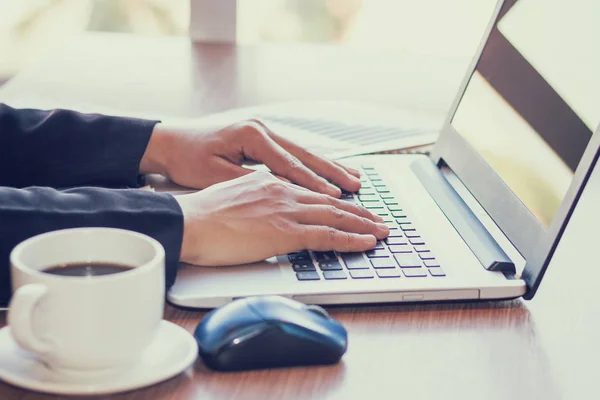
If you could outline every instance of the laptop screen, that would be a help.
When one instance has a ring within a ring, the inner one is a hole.
[[[589,140],[600,120],[600,53],[598,49],[600,26],[595,19],[600,13],[600,2],[585,0],[575,0],[567,2],[549,2],[545,0],[506,0],[452,120],[452,126],[487,162],[521,201],[545,227],[549,227],[565,195]]]

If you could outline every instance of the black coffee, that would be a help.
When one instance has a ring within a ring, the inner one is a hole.
[[[41,270],[44,272],[49,274],[65,276],[87,277],[107,275],[123,272],[130,270],[135,267],[125,265],[99,262],[97,263],[76,263],[57,265]]]

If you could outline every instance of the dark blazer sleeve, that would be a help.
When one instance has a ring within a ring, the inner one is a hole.
[[[111,227],[131,230],[146,234],[158,240],[165,247],[166,257],[166,276],[167,288],[174,283],[178,266],[183,232],[183,216],[177,201],[170,195],[135,189],[111,189],[88,187],[60,191],[52,188],[42,187],[34,187],[22,189],[0,187],[0,305],[8,303],[11,293],[9,259],[10,252],[18,243],[37,234],[60,229],[79,227]]]
[[[83,114],[66,110],[55,110],[47,111],[28,109],[15,109],[0,103],[0,186],[19,187],[35,186],[66,187],[88,185],[110,187],[137,187],[139,178],[139,164],[150,138],[154,126],[158,121],[106,116],[94,114]]]
[[[7,304],[11,293],[9,259],[10,252],[19,242],[37,234],[59,229],[78,227],[112,227],[132,230],[146,234],[156,239],[164,246],[166,253],[166,282],[169,287],[175,280],[183,234],[183,216],[178,203],[171,195],[133,189],[110,189],[99,187],[87,187],[63,190],[57,189],[76,186],[137,187],[139,183],[139,164],[149,141],[155,121],[86,114],[63,110],[46,111],[25,109],[19,110],[0,104],[0,304]]]

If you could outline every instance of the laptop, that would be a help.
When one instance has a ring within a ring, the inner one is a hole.
[[[176,281],[167,296],[169,302],[183,307],[214,308],[238,298],[259,295],[281,295],[309,304],[361,304],[370,303],[533,298],[565,228],[600,154],[600,77],[600,58],[596,49],[600,28],[592,19],[600,10],[598,3],[584,0],[575,0],[568,3],[539,0],[499,1],[480,46],[441,130],[440,137],[428,155],[369,155],[346,158],[344,162],[361,170],[362,187],[358,193],[343,193],[343,200],[362,205],[384,218],[390,229],[390,236],[374,249],[363,253],[348,253],[301,251],[242,266],[204,267],[182,265]]]

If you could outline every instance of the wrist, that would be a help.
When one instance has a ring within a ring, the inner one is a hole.
[[[170,135],[162,123],[157,123],[154,127],[145,151],[140,162],[139,172],[142,174],[156,174],[167,175],[167,172],[169,163],[168,156],[170,149]]]
[[[190,263],[192,259],[192,251],[193,247],[192,243],[193,241],[191,237],[192,235],[192,230],[190,225],[192,217],[190,210],[191,208],[193,209],[189,203],[190,200],[189,195],[181,195],[177,196],[173,196],[178,203],[183,215],[183,234],[181,247],[180,254],[180,261]]]

